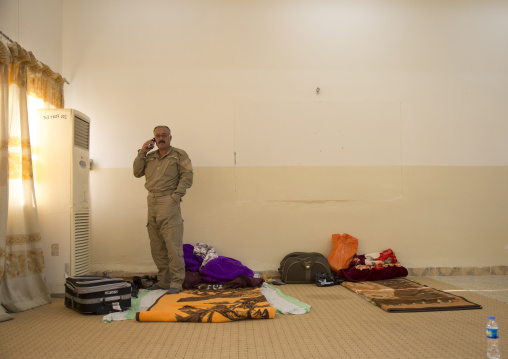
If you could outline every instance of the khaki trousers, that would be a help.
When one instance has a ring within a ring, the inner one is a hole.
[[[157,285],[164,289],[175,288],[181,288],[185,277],[185,262],[183,256],[183,221],[180,209],[180,203],[175,202],[170,195],[160,196],[149,194],[147,199],[148,207],[148,211],[147,230],[149,235],[150,241],[151,254],[158,271],[157,275],[158,281]]]

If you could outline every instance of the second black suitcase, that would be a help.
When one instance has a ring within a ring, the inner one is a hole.
[[[81,313],[96,314],[107,314],[113,312],[122,311],[128,309],[131,305],[131,284],[120,278],[112,278],[88,276],[76,276],[74,277],[67,277],[65,285],[65,305],[69,308],[73,309]]]

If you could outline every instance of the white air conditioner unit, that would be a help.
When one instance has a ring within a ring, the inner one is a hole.
[[[45,259],[46,283],[52,293],[64,293],[66,276],[85,275],[89,274],[90,236],[90,206],[89,183],[90,161],[89,154],[90,120],[85,114],[73,109],[55,109],[53,110],[39,110],[37,119],[36,134],[31,136],[36,138],[34,162],[35,188],[40,227]]]

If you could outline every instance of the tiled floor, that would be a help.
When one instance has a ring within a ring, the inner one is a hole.
[[[479,276],[434,276],[430,278],[461,288],[465,290],[477,293],[490,298],[495,299],[504,303],[508,303],[508,275],[491,275],[489,276],[481,275]],[[462,295],[459,293],[464,291],[459,291],[453,294]],[[445,290],[451,292],[455,289]]]

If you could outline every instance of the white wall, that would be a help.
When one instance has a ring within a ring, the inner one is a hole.
[[[506,165],[506,160],[495,145],[502,143],[504,105],[506,57],[503,40],[508,28],[503,16],[506,6],[503,2],[489,1],[479,4],[450,1],[431,3],[419,1],[410,5],[403,1],[364,1],[354,4],[344,1],[237,1],[147,1],[112,1],[64,1],[64,52],[65,74],[75,85],[68,87],[67,104],[86,105],[97,120],[93,146],[100,168],[122,168],[130,166],[130,157],[114,158],[100,155],[109,151],[106,143],[122,151],[132,150],[131,141],[141,142],[146,138],[138,125],[147,122],[146,128],[163,120],[171,122],[182,144],[193,153],[196,166],[233,166],[235,109],[234,103],[241,101],[399,101],[403,115],[403,162],[408,165]],[[133,126],[122,129],[121,141],[111,135],[119,123]],[[215,148],[214,157],[199,149]],[[474,132],[478,142],[464,140]],[[321,88],[321,95],[315,95],[316,86]],[[491,143],[486,147],[481,142]]]
[[[92,265],[95,270],[153,271],[145,226],[145,192],[142,180],[133,178],[131,166],[137,149],[150,137],[152,128],[159,123],[172,127],[173,145],[189,152],[195,168],[195,183],[183,201],[186,243],[205,242],[215,246],[220,254],[238,259],[255,270],[276,269],[281,258],[290,251],[331,251],[331,233],[348,233],[360,239],[360,253],[392,248],[406,267],[458,266],[471,267],[506,265],[508,240],[504,223],[508,210],[507,103],[508,29],[508,2],[493,0],[479,2],[439,1],[312,1],[204,1],[63,0],[62,73],[72,84],[66,87],[66,104],[91,116],[91,155],[97,168],[91,173],[92,203]],[[358,115],[365,108],[366,118]]]
[[[33,0],[2,0],[0,3],[0,30],[12,40],[18,42],[25,49],[32,52],[38,60],[50,66],[54,72],[60,73],[62,66],[62,24],[63,0],[45,0],[41,1]]]

